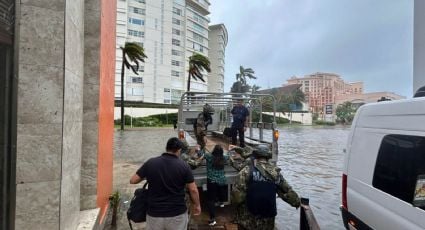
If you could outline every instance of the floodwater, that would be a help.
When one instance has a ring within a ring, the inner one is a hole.
[[[278,166],[282,169],[283,176],[299,195],[310,199],[310,205],[322,230],[333,230],[344,229],[339,209],[341,201],[341,179],[344,156],[343,152],[348,138],[349,128],[340,126],[330,127],[308,126],[280,126]],[[144,161],[153,156],[158,156],[164,149],[166,141],[170,136],[175,136],[176,132],[171,128],[145,128],[135,131],[115,132],[115,144],[114,149],[115,153],[114,166],[114,187],[124,192],[125,198],[129,199],[132,195],[128,192],[136,187],[128,186],[128,179]],[[280,230],[286,230],[299,229],[299,211],[291,207],[283,201],[278,198],[278,215],[276,219],[276,227]],[[125,229],[129,227],[123,219],[118,229]],[[265,132],[264,136],[266,140],[271,137],[271,132]]]
[[[329,229],[331,230],[344,229],[339,209],[341,201],[341,179],[344,156],[343,151],[346,145],[349,131],[349,127],[344,127],[340,126],[332,127],[302,126],[294,126],[292,127],[280,127],[279,148],[278,166],[282,169],[283,176],[299,195],[310,199],[310,205],[318,222],[321,229],[325,230]],[[280,199],[278,201],[278,215],[276,219],[276,224],[278,229],[299,229],[299,210],[296,210]]]

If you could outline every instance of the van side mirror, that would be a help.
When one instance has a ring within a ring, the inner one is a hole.
[[[416,91],[416,92],[414,96],[415,98],[418,97],[424,97],[425,95],[425,86],[424,86],[420,88]]]

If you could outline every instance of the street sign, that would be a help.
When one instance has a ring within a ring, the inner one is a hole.
[[[329,105],[325,105],[325,114],[333,114],[333,108],[332,104],[327,104]]]

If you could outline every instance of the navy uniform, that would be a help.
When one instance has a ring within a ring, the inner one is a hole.
[[[261,145],[252,152],[255,159],[241,170],[238,175],[233,194],[233,201],[238,204],[236,212],[235,221],[242,229],[252,230],[256,229],[269,230],[273,230],[275,226],[275,217],[277,213],[276,204],[276,193],[283,200],[292,206],[298,208],[300,205],[300,199],[298,195],[286,181],[280,173],[281,169],[268,162],[268,159],[272,157],[267,145]]]

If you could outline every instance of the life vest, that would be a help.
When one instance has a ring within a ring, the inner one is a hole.
[[[258,169],[254,167],[253,163],[250,163],[250,174],[249,179],[247,185],[246,198],[246,202],[248,210],[252,215],[257,216],[263,218],[269,218],[277,216],[276,202],[276,198],[277,186],[274,182],[267,178],[262,175]]]

